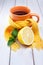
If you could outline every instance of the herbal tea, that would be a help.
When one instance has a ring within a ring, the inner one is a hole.
[[[16,11],[12,14],[20,15],[24,15],[28,13],[24,11],[23,11]]]

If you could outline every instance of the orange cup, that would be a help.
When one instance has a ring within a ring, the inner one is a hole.
[[[28,19],[33,17],[34,15],[37,19],[37,23],[39,20],[39,16],[35,13],[31,13],[31,11],[28,7],[24,6],[14,6],[16,7],[12,7],[10,10],[10,18],[14,21],[20,21]]]

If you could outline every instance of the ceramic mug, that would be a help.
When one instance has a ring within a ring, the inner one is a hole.
[[[20,21],[31,18],[34,16],[37,18],[37,23],[39,20],[39,16],[35,13],[31,13],[31,12],[30,8],[29,8],[25,6],[14,6],[16,7],[12,7],[10,10],[10,18],[14,21]]]

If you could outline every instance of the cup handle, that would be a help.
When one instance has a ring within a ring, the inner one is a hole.
[[[35,13],[30,13],[31,17],[35,16],[37,19],[37,24],[39,21],[39,16]]]

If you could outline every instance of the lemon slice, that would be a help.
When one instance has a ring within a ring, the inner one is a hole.
[[[33,43],[34,39],[34,34],[31,28],[27,26],[23,28],[18,32],[18,39],[21,44],[27,45],[31,45]]]

